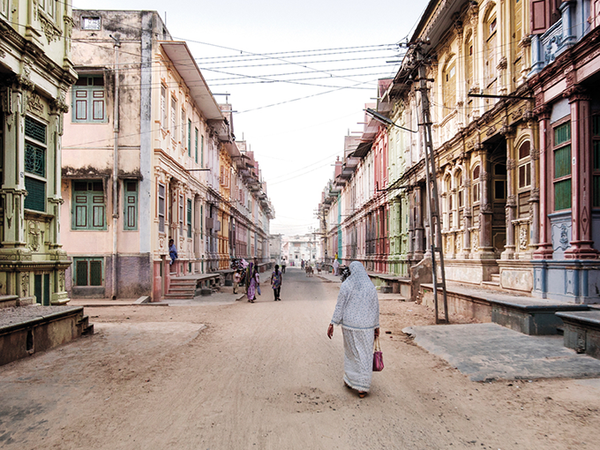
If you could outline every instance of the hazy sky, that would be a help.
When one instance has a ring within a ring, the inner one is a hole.
[[[394,75],[399,65],[389,61],[400,61],[397,44],[410,35],[427,4],[426,0],[369,2],[353,0],[256,1],[242,0],[219,1],[163,0],[74,0],[73,7],[77,9],[96,9],[100,3],[102,9],[157,10],[174,38],[187,41],[213,94],[227,93],[236,115],[232,119],[237,140],[246,139],[259,162],[277,218],[271,222],[271,233],[302,234],[318,227],[314,213],[321,199],[321,192],[333,173],[333,164],[337,155],[342,155],[345,134],[362,131],[364,105],[376,97],[376,79]],[[225,96],[214,95],[219,103],[225,102]]]

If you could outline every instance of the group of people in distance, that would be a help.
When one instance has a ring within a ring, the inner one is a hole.
[[[233,276],[233,293],[236,294],[240,284],[244,284],[245,286],[248,302],[253,303],[255,302],[257,294],[261,296],[260,281],[260,272],[259,274],[257,259],[250,263],[245,267],[236,267]],[[280,266],[276,264],[271,276],[271,284],[274,294],[274,301],[281,301],[280,295],[283,278],[282,274],[284,273],[286,265],[282,264],[283,270],[280,270]]]

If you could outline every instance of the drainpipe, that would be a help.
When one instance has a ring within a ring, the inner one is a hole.
[[[114,55],[115,61],[114,72],[115,76],[114,91],[113,120],[113,127],[114,141],[113,146],[112,203],[112,222],[113,238],[112,261],[112,271],[111,275],[112,287],[112,299],[115,300],[118,294],[117,279],[118,233],[118,160],[119,116],[119,49],[121,45],[119,38],[109,35],[114,41]]]

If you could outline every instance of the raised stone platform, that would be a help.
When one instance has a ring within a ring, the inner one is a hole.
[[[83,334],[93,334],[93,325],[89,324],[88,316],[84,315],[83,307],[63,306],[23,306],[25,307],[3,308],[0,312],[0,366],[41,351],[47,350],[70,341],[79,337]]]
[[[587,305],[558,302],[517,295],[503,293],[479,288],[448,283],[447,288],[448,312],[473,318],[481,322],[492,322],[529,335],[548,335],[557,334],[563,325],[563,320],[555,313],[571,311],[585,311],[589,309]],[[428,284],[421,285],[423,303],[433,308],[433,284]],[[443,302],[442,291],[438,288],[438,304],[441,309]]]
[[[595,358],[600,358],[600,310],[593,310],[589,311],[561,312],[556,314],[564,321],[564,346],[575,350],[579,353],[585,353]]]
[[[368,275],[374,283],[379,288],[381,293],[398,293],[406,298],[410,298],[411,283],[410,278],[387,274],[382,274],[373,272]]]

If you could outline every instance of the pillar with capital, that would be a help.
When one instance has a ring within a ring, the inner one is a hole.
[[[490,170],[490,164],[488,160],[487,148],[483,145],[480,145],[479,150],[481,173],[480,177],[481,189],[481,204],[479,214],[479,239],[478,258],[485,259],[495,258],[494,249],[492,243],[492,221],[493,211],[491,201],[491,188],[492,176]]]
[[[579,85],[575,85],[564,93],[568,97],[571,110],[571,140],[572,158],[571,205],[572,239],[570,243],[571,247],[565,251],[565,259],[595,259],[599,258],[599,252],[593,247],[591,213],[592,203],[592,170],[593,166],[591,144],[591,121],[590,98],[586,91]]]
[[[419,260],[423,259],[424,254],[423,241],[424,235],[423,212],[423,197],[422,193],[424,186],[417,186],[414,191],[414,202],[412,206],[414,214],[413,221],[414,219],[414,236],[413,257],[415,260]]]
[[[540,145],[538,137],[539,135],[539,130],[536,130],[537,126],[536,122],[532,120],[533,114],[529,112],[528,128],[529,128],[531,147],[531,168],[532,172],[531,185],[531,193],[529,201],[530,205],[530,230],[529,243],[530,249],[535,250],[539,244],[540,222],[540,181],[539,177],[540,171]]]
[[[3,227],[4,231],[1,251],[14,252],[13,248],[27,253],[24,231],[24,207],[26,194],[24,173],[25,169],[25,122],[27,97],[33,88],[32,84],[22,77],[15,77],[2,88],[2,111],[5,117],[3,125],[3,184],[0,194],[4,201]],[[16,255],[14,259],[19,259]]]
[[[515,137],[515,130],[511,127],[505,127],[504,134],[506,139],[507,157],[507,200],[505,208],[506,212],[506,241],[505,250],[502,252],[501,259],[514,259],[516,246],[515,241],[515,228],[513,223],[516,218],[517,203],[516,196],[516,179],[515,175],[516,167],[516,152],[514,147]]]
[[[551,107],[543,102],[543,93],[536,98],[536,108],[535,113],[538,117],[539,131],[539,237],[539,244],[537,249],[534,253],[534,259],[552,259],[553,251],[550,230],[550,221],[548,215],[551,211],[549,202],[551,197],[551,186],[550,159],[552,155],[551,151],[550,128]]]

